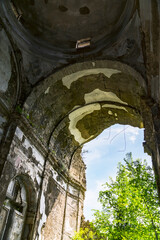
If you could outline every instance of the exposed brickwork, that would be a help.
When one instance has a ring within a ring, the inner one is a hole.
[[[82,13],[81,1],[75,5],[70,3],[69,6],[57,6],[54,1],[40,1],[18,0],[2,0],[0,7],[0,151],[1,155],[0,162],[0,205],[2,209],[0,226],[1,232],[0,238],[4,239],[4,230],[8,225],[4,223],[7,216],[5,205],[7,198],[7,189],[12,180],[20,181],[26,192],[28,204],[25,219],[24,230],[22,239],[47,240],[70,240],[75,230],[79,230],[86,187],[85,171],[86,167],[81,157],[81,149],[83,144],[99,135],[104,129],[116,123],[127,124],[145,129],[145,137],[144,148],[152,157],[154,167],[157,178],[158,189],[160,194],[160,99],[160,81],[159,66],[160,62],[159,49],[159,32],[158,25],[160,4],[158,0],[144,0],[136,1],[132,0],[114,1],[106,0],[101,6],[98,0],[92,2],[86,1],[87,14]],[[77,39],[91,37],[91,44],[89,48],[76,49]],[[12,227],[11,234],[14,240],[16,232],[13,228],[13,216],[19,216],[13,214],[9,221]],[[58,25],[53,24],[53,10],[55,19]],[[94,27],[91,35],[91,26],[94,21]],[[54,28],[59,26],[59,32]],[[104,10],[107,14],[101,14]]]

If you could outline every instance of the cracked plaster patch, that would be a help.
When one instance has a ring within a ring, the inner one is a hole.
[[[110,109],[108,112],[109,115],[113,115],[113,113]]]
[[[72,83],[78,80],[79,78],[93,74],[98,74],[102,73],[107,77],[109,78],[114,74],[120,73],[121,71],[115,69],[103,68],[97,68],[95,69],[89,69],[76,72],[66,76],[62,78],[62,82],[64,86],[66,86],[69,90],[70,88]]]
[[[86,104],[89,104],[90,105],[88,105],[78,109],[77,110],[70,113],[69,116],[70,123],[69,124],[69,129],[71,133],[74,137],[76,141],[80,144],[81,144],[87,141],[93,137],[94,136],[90,136],[88,139],[84,139],[82,136],[81,132],[76,127],[77,123],[87,115],[92,113],[93,111],[102,109],[101,108],[101,107],[99,103],[90,104],[91,103],[96,102],[106,101],[110,101],[127,105],[127,103],[122,101],[121,99],[116,96],[117,95],[111,92],[106,92],[99,89],[95,89],[95,90],[87,94],[86,93],[84,97]],[[125,107],[121,106],[117,106],[113,104],[104,104],[102,107],[119,109],[123,110],[127,112],[128,112]],[[109,115],[113,114],[111,110],[107,112]],[[77,106],[76,105],[73,109],[77,108]]]
[[[111,104],[105,104],[101,107],[110,108],[112,108],[124,110],[124,111],[128,112],[128,110],[124,107]],[[109,112],[107,113],[111,115]],[[115,114],[115,116],[116,116],[116,115]]]
[[[93,137],[94,136],[90,136],[90,138],[86,139],[83,138],[80,131],[76,128],[77,123],[87,115],[92,113],[93,112],[97,110],[100,110],[101,108],[100,104],[96,103],[97,104],[88,105],[78,109],[69,114],[69,118],[70,122],[69,125],[69,129],[71,133],[74,137],[76,141],[80,144],[81,144]]]
[[[52,176],[55,182],[59,185],[65,190],[67,189],[67,185],[62,179],[62,182],[58,181],[57,182],[58,173],[56,171],[52,170],[51,173],[52,171]]]
[[[48,94],[50,89],[50,87],[48,87],[45,92],[45,94]]]
[[[42,193],[40,203],[40,211],[41,217],[38,228],[39,238],[41,240],[42,240],[41,232],[43,224],[46,223],[47,217],[45,213],[45,197],[43,191]]]
[[[99,89],[95,89],[95,90],[89,93],[85,94],[84,98],[87,105],[88,104],[93,102],[108,101],[109,101],[123,104],[128,105],[127,103],[122,101],[121,99],[117,97],[117,95],[111,92],[106,92]]]

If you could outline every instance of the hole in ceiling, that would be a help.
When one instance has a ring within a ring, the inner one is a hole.
[[[68,11],[68,7],[67,9],[66,7],[62,5],[58,5],[60,6],[58,7],[61,12],[65,12]]]
[[[85,15],[90,13],[90,11],[88,7],[86,6],[82,7],[79,9],[80,14]]]

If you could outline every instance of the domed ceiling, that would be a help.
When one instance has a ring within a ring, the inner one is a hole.
[[[41,41],[48,44],[61,49],[66,49],[75,48],[77,41],[83,39],[90,38],[92,46],[101,40],[112,35],[116,32],[120,30],[133,10],[134,1],[123,0],[119,1],[120,0],[79,0],[77,1],[63,0],[13,0],[12,1],[13,6],[19,15],[19,20],[21,25],[33,36],[37,38]]]

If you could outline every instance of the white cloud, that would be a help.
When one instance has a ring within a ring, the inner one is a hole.
[[[97,148],[103,146],[105,146],[111,144],[105,139],[106,138],[100,135],[98,137],[91,141],[85,144],[84,147],[86,149],[92,149]]]
[[[85,199],[84,204],[84,215],[86,219],[91,221],[94,217],[93,218],[93,213],[92,209],[101,210],[102,208],[100,202],[98,200],[99,195],[99,191],[101,191],[105,189],[105,186],[102,186],[106,183],[104,182],[109,182],[109,176],[111,175],[108,175],[108,178],[100,179],[101,180],[96,180],[93,184],[94,187],[89,189],[90,190],[86,191]],[[116,171],[113,175],[113,171],[111,174],[112,175],[112,179],[115,180],[116,176]]]
[[[138,137],[140,130],[140,129],[132,127],[129,127],[126,132],[128,139],[129,140],[133,143],[135,143],[135,142]]]
[[[131,142],[135,141],[139,134],[139,131],[141,131],[139,128],[130,126],[128,125],[125,126],[121,125],[114,125],[107,129],[102,132],[98,137],[93,140],[89,142],[84,145],[84,149],[92,149],[96,147],[96,148],[109,145],[115,140],[117,140],[124,135],[125,132],[126,138],[128,138]],[[134,139],[133,137],[134,135]]]
[[[133,127],[126,125],[127,126],[119,125],[114,125],[107,129],[102,132],[97,138],[84,145],[83,150],[87,150],[89,152],[83,154],[85,158],[85,162],[87,165],[87,180],[89,186],[86,193],[86,198],[84,204],[84,214],[87,219],[92,220],[93,218],[91,209],[101,209],[101,205],[97,201],[100,189],[103,191],[102,184],[109,181],[109,177],[110,175],[114,181],[116,177],[117,168],[117,164],[119,161],[123,161],[124,156],[126,151],[120,151],[120,149],[124,149],[128,151],[128,152],[132,151],[134,159],[138,158],[147,159],[151,159],[146,153],[145,155],[142,146],[139,141],[143,139],[143,130],[138,128]],[[124,130],[125,132],[125,136],[126,140],[124,140]],[[102,166],[102,170],[101,171],[100,166]],[[88,178],[89,175],[90,181]]]
[[[112,130],[112,135],[110,141],[111,144],[113,141],[114,140],[116,140],[116,137],[118,141],[118,138],[123,136],[125,133],[126,140],[130,140],[131,142],[135,142],[135,140],[136,140],[138,136],[140,131],[142,131],[139,128],[130,126],[129,125],[125,126],[117,125],[119,126],[114,126]]]
[[[86,220],[92,220],[93,218],[93,211],[91,211],[92,209],[101,210],[101,205],[99,201],[98,202],[99,192],[101,190],[103,190],[102,183],[103,185],[106,181],[106,178],[105,180],[103,179],[104,180],[99,180],[95,181],[93,185],[95,186],[93,188],[88,190],[86,193],[84,204],[84,213]]]
[[[101,159],[101,152],[97,150],[99,149],[93,149],[95,150],[91,149],[93,150],[88,149],[88,152],[82,155],[83,157],[84,162],[88,165],[94,162],[98,162],[99,159]]]
[[[136,139],[136,136],[134,135],[130,136],[129,135],[129,140],[133,143],[135,143]]]
[[[107,154],[109,145],[110,146],[113,146],[113,144],[118,143],[118,147],[114,150],[121,151],[119,150],[120,144],[125,144],[127,145],[127,142],[135,143],[136,140],[139,136],[141,130],[138,128],[133,127],[128,125],[114,125],[107,129],[102,132],[98,137],[91,141],[85,144],[83,148],[83,151],[87,151],[86,153],[82,154],[82,155],[84,159],[85,163],[90,164],[93,162],[97,161],[102,157],[105,147],[105,154]],[[125,133],[125,138],[126,140],[124,140],[124,135]]]

